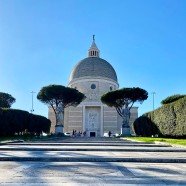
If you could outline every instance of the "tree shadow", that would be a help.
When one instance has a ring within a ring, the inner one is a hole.
[[[149,180],[149,184],[153,184],[153,182],[162,184],[166,183],[177,184],[186,184],[186,181],[171,180],[171,178],[167,178],[158,176],[153,176],[149,174],[146,174],[148,171],[160,173],[166,173],[172,175],[180,173],[173,170],[166,170],[162,168],[144,167],[140,167],[141,170],[144,170],[144,174],[142,176],[133,174],[128,168],[127,163],[105,162],[55,162],[51,161],[17,161],[16,164],[20,166],[19,172],[15,173],[14,174],[12,179],[16,178],[20,183],[44,183],[50,185],[52,180],[58,182],[59,180],[61,184],[70,182],[71,183],[82,183],[87,184],[94,183],[99,185],[100,184],[146,184]],[[42,157],[47,159],[47,157],[55,157],[56,159],[61,156],[76,157],[84,157],[105,158],[104,154],[94,155],[79,152],[57,151],[44,150],[38,151],[28,151],[30,146],[27,146],[25,151],[26,155],[24,156],[37,157]]]
[[[147,171],[156,172],[160,173],[173,175],[177,174],[181,174],[177,171],[176,171],[169,169],[162,168],[152,167],[143,167],[145,168],[140,168]]]

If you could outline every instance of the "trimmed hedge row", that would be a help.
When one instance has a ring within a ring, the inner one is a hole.
[[[23,134],[27,133],[35,135],[40,135],[42,132],[49,133],[51,124],[50,120],[42,116],[38,115],[30,114],[29,112],[15,109],[4,109],[0,108],[0,136],[11,136],[17,134]]]
[[[161,101],[161,104],[166,104],[174,102],[180,99],[181,98],[186,97],[186,95],[182,95],[178,94],[176,95],[170,96]]]
[[[134,129],[137,135],[144,136],[148,136],[157,135],[161,136],[178,137],[186,137],[186,97],[184,97],[172,103],[166,104],[159,108],[154,111],[145,114],[135,120],[134,125]]]

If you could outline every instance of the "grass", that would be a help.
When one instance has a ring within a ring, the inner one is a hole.
[[[127,137],[127,139],[135,140],[137,141],[150,143],[157,142],[163,142],[173,145],[181,145],[186,146],[186,139],[178,139],[166,138],[146,137]]]

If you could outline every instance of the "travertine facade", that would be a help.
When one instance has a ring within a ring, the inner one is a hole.
[[[73,70],[70,76],[70,81],[68,85],[69,87],[74,88],[85,94],[86,98],[81,104],[76,107],[70,107],[65,109],[64,132],[72,132],[73,130],[85,132],[87,136],[102,136],[109,131],[113,133],[120,133],[121,129],[122,122],[122,118],[116,112],[115,108],[110,108],[103,104],[100,99],[103,94],[109,91],[115,90],[119,88],[117,80],[117,76],[115,71],[111,65],[106,61],[99,57],[99,50],[96,45],[94,39],[88,53],[89,57],[84,59],[77,64]],[[132,107],[131,112],[130,125],[137,118],[138,114],[137,107]],[[49,117],[52,122],[52,126],[51,131],[54,132],[54,127],[55,119],[54,114],[50,108],[49,110]],[[132,127],[130,132],[133,133]]]

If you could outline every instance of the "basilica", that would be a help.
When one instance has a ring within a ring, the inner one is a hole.
[[[89,50],[88,51],[88,56],[80,61],[73,69],[70,75],[68,87],[74,88],[81,92],[85,94],[86,98],[83,102],[76,107],[69,107],[65,108],[64,121],[64,132],[70,132],[71,134],[73,130],[82,132],[86,132],[86,136],[91,137],[101,137],[110,130],[112,134],[121,134],[122,119],[116,111],[115,108],[109,107],[103,104],[100,99],[102,95],[110,91],[117,90],[119,86],[116,72],[110,63],[100,57],[100,51],[97,46],[93,35],[93,40]],[[138,108],[134,106],[131,110],[130,123],[130,131],[133,135],[133,130],[132,125],[133,121],[138,117]],[[52,109],[49,109],[49,119],[52,121],[51,132],[55,132],[55,117]]]

